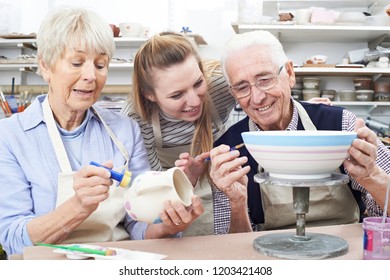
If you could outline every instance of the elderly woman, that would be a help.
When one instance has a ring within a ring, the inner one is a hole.
[[[53,10],[43,22],[37,36],[39,69],[49,88],[47,95],[38,96],[32,105],[24,112],[0,121],[0,189],[1,193],[0,208],[0,241],[9,255],[22,252],[24,246],[31,246],[37,242],[53,243],[95,242],[128,239],[130,235],[133,239],[168,237],[183,231],[188,224],[178,225],[172,223],[148,224],[131,220],[126,214],[123,205],[123,196],[125,189],[113,186],[109,171],[104,168],[89,165],[90,161],[102,162],[107,168],[132,171],[133,177],[150,168],[147,155],[138,124],[126,116],[106,110],[95,105],[106,82],[109,63],[115,49],[112,32],[108,24],[97,15],[89,10],[68,7]],[[181,204],[169,203],[161,215],[190,222],[202,213],[203,209],[198,199],[193,197],[193,208],[185,209]]]

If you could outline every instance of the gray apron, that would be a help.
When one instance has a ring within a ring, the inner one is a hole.
[[[124,197],[125,188],[116,187],[115,183],[110,188],[108,198],[99,204],[98,208],[69,235],[63,242],[68,243],[95,242],[111,241],[129,239],[129,235],[120,224],[125,215],[124,202]],[[62,204],[76,193],[73,188],[73,176],[75,172],[72,169],[58,129],[55,122],[48,100],[48,95],[43,102],[43,112],[49,133],[61,170],[58,176],[58,189],[56,207]],[[104,126],[113,141],[125,158],[125,165],[114,170],[120,172],[128,169],[129,156],[125,147],[117,138],[99,114],[92,108]]]
[[[306,226],[315,226],[341,224],[354,223],[359,221],[359,208],[356,201],[347,184],[339,186],[326,186],[310,188],[309,211],[306,215]],[[261,228],[265,230],[271,229],[295,227],[296,220],[296,216],[293,210],[292,188],[288,187],[275,186],[270,184],[261,184],[260,189],[265,220],[264,224],[261,224]],[[299,102],[294,101],[298,111],[298,114],[305,130],[317,130],[304,108]],[[249,120],[249,127],[250,131],[257,131],[252,121]],[[258,171],[260,172],[262,168],[259,166]],[[338,169],[333,172],[340,172]]]
[[[211,186],[206,176],[202,176],[194,188],[194,194],[200,197],[205,212],[197,219],[183,232],[183,236],[189,236],[214,235],[214,225],[213,202]],[[161,129],[158,110],[152,114],[152,124],[155,142],[155,148],[163,169],[164,170],[175,166],[175,162],[179,157],[180,153],[189,152],[191,144],[168,148],[163,148]],[[214,123],[218,128],[221,135],[223,133],[224,129],[222,121],[210,97],[209,110],[211,112]]]

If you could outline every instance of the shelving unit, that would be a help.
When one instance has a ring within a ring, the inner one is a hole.
[[[5,56],[8,60],[0,59],[0,83],[1,89],[4,94],[11,94],[11,84],[12,78],[15,78],[15,94],[22,92],[27,91],[35,95],[47,92],[47,86],[40,76],[36,74],[38,68],[36,62],[30,60],[26,61],[16,58],[20,55],[29,54],[36,54],[36,43],[34,38],[0,38],[0,56]],[[124,99],[131,90],[131,75],[134,65],[132,61],[133,56],[140,46],[146,42],[148,38],[115,37],[114,39],[116,46],[114,57],[118,59],[117,62],[113,59],[110,64],[108,77],[106,85],[102,91],[102,95],[109,95],[114,100],[120,98]],[[207,43],[202,36],[195,34],[186,34],[196,45],[206,45]],[[126,62],[121,62],[122,59]]]
[[[390,115],[383,115],[383,110],[385,110],[390,107],[390,102],[386,102],[370,101],[366,102],[358,101],[352,101],[348,102],[344,101],[335,101],[332,103],[336,106],[347,107],[358,115],[367,115],[367,116],[371,115],[374,111],[378,109],[382,112],[381,115],[386,117],[389,119]]]
[[[37,70],[37,63],[15,59],[18,55],[29,54],[36,52],[36,46],[35,39],[26,39],[22,38],[18,39],[6,39],[0,38],[0,55],[6,56],[8,60],[0,60],[0,85],[9,85],[12,77],[16,77],[16,84],[21,85],[28,85],[32,86],[45,84],[40,77],[34,74]],[[116,37],[114,39],[116,46],[116,51],[113,58],[123,59],[127,62],[119,62],[111,61],[109,69],[110,73],[108,78],[107,85],[127,85],[131,84],[131,74],[134,65],[131,58],[140,46],[147,41],[147,38]],[[197,34],[186,34],[190,39],[194,40],[195,44],[200,45],[206,45],[207,43],[203,38],[203,37]]]
[[[326,67],[297,67],[293,69],[297,76],[304,76],[308,74],[313,75],[329,76],[333,76],[341,74],[345,76],[360,76],[364,75],[369,76],[383,77],[390,76],[390,68],[340,68],[334,67],[336,68]]]
[[[390,39],[390,26],[372,26],[352,24],[344,25],[337,24],[331,25],[308,24],[300,25],[293,22],[283,22],[270,21],[262,23],[244,23],[234,22],[230,25],[237,34],[257,30],[265,30],[271,32],[281,41],[288,56],[297,65],[294,69],[296,76],[315,76],[320,77],[327,89],[353,89],[352,78],[364,76],[372,77],[374,81],[380,78],[389,79],[390,75],[390,68],[347,68],[325,67],[300,67],[304,60],[311,55],[322,54],[328,56],[329,64],[340,64],[347,51],[356,49],[367,48],[373,49],[379,44]],[[275,17],[279,11],[285,12],[314,6],[340,10],[345,9],[349,11],[366,11],[374,1],[370,0],[356,0],[342,1],[332,0],[326,1],[320,0],[308,1],[281,0],[283,1],[263,0],[263,11],[272,11]],[[335,101],[334,105],[343,106],[357,115],[364,118],[369,116],[390,122],[390,102],[345,102]],[[387,5],[388,1],[377,1],[377,7],[383,7]]]
[[[8,84],[11,79],[4,77],[11,75],[17,79],[17,84],[24,85],[31,84],[29,85],[42,84],[41,80],[36,81],[38,77],[34,77],[37,69],[37,63],[25,61],[24,63],[22,59],[14,59],[19,55],[36,52],[36,48],[35,39],[0,39],[0,54],[10,58],[6,60],[0,61],[0,71],[4,74],[0,80],[0,84]],[[130,75],[133,68],[133,64],[130,58],[132,54],[131,51],[135,52],[148,38],[127,38],[123,37],[121,38],[115,38],[116,50],[114,57],[121,58],[128,57],[127,62],[121,63],[112,62],[110,65],[110,70],[122,72],[126,77],[125,81],[120,84],[130,83]],[[30,83],[30,78],[34,82]]]
[[[345,26],[341,25],[326,25],[310,24],[306,25],[290,24],[248,24],[232,23],[233,30],[237,33],[242,33],[257,30],[266,30],[274,34],[281,42],[285,43],[296,42],[298,41],[302,43],[321,42],[333,43],[336,42],[342,43],[361,42],[363,41],[370,42],[385,34],[390,34],[389,26],[374,26],[352,25]]]
[[[18,55],[31,54],[36,54],[37,47],[36,46],[35,39],[27,38],[4,39],[0,38],[0,55],[5,56],[8,60],[0,59],[0,83],[1,89],[4,94],[11,94],[11,85],[12,78],[15,78],[15,84],[14,91],[17,96],[21,92],[27,91],[34,96],[47,92],[48,88],[46,83],[42,79],[36,72],[38,68],[36,61],[18,59]],[[116,46],[116,50],[113,57],[118,59],[117,63],[113,60],[110,64],[109,69],[109,73],[107,82],[102,92],[102,96],[109,95],[114,100],[119,100],[118,97],[124,100],[131,89],[131,74],[134,65],[132,61],[132,56],[136,51],[148,38],[137,38],[122,37],[114,39]],[[114,103],[105,103],[110,104],[105,106],[119,106]],[[124,62],[118,62],[122,60],[126,61]]]
[[[262,0],[263,4],[263,11],[276,10],[289,10],[305,8],[312,7],[325,7],[331,9],[335,9],[357,10],[366,12],[370,6],[376,2],[377,7],[384,7],[389,4],[388,0],[342,0],[344,1],[336,0],[282,0]]]

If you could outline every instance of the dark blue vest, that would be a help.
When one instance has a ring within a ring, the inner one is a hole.
[[[334,106],[329,106],[321,104],[314,104],[303,102],[301,102],[302,106],[304,107],[317,130],[331,130],[342,131],[342,116],[343,108]],[[249,159],[246,165],[251,165],[251,169],[248,175],[248,205],[250,217],[253,223],[257,224],[264,223],[264,213],[262,207],[260,190],[258,184],[254,182],[254,175],[257,174],[258,164],[249,153],[244,146],[240,151],[241,156],[245,156]],[[248,121],[250,119],[247,117],[230,127],[214,144],[214,147],[223,144],[234,146],[244,142],[240,134],[249,130]],[[361,198],[361,192],[354,190],[350,187],[351,190],[360,208],[361,218],[365,208]],[[298,126],[298,130],[303,130],[304,128],[299,117]],[[342,173],[346,173],[342,167],[340,169]]]

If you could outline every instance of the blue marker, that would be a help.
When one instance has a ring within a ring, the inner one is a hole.
[[[110,171],[111,176],[110,177],[115,180],[119,183],[118,185],[124,188],[128,186],[129,186],[131,179],[132,173],[129,171],[125,170],[121,173],[118,172],[108,168],[96,162],[92,161],[91,160],[90,164],[95,166],[102,167]]]

